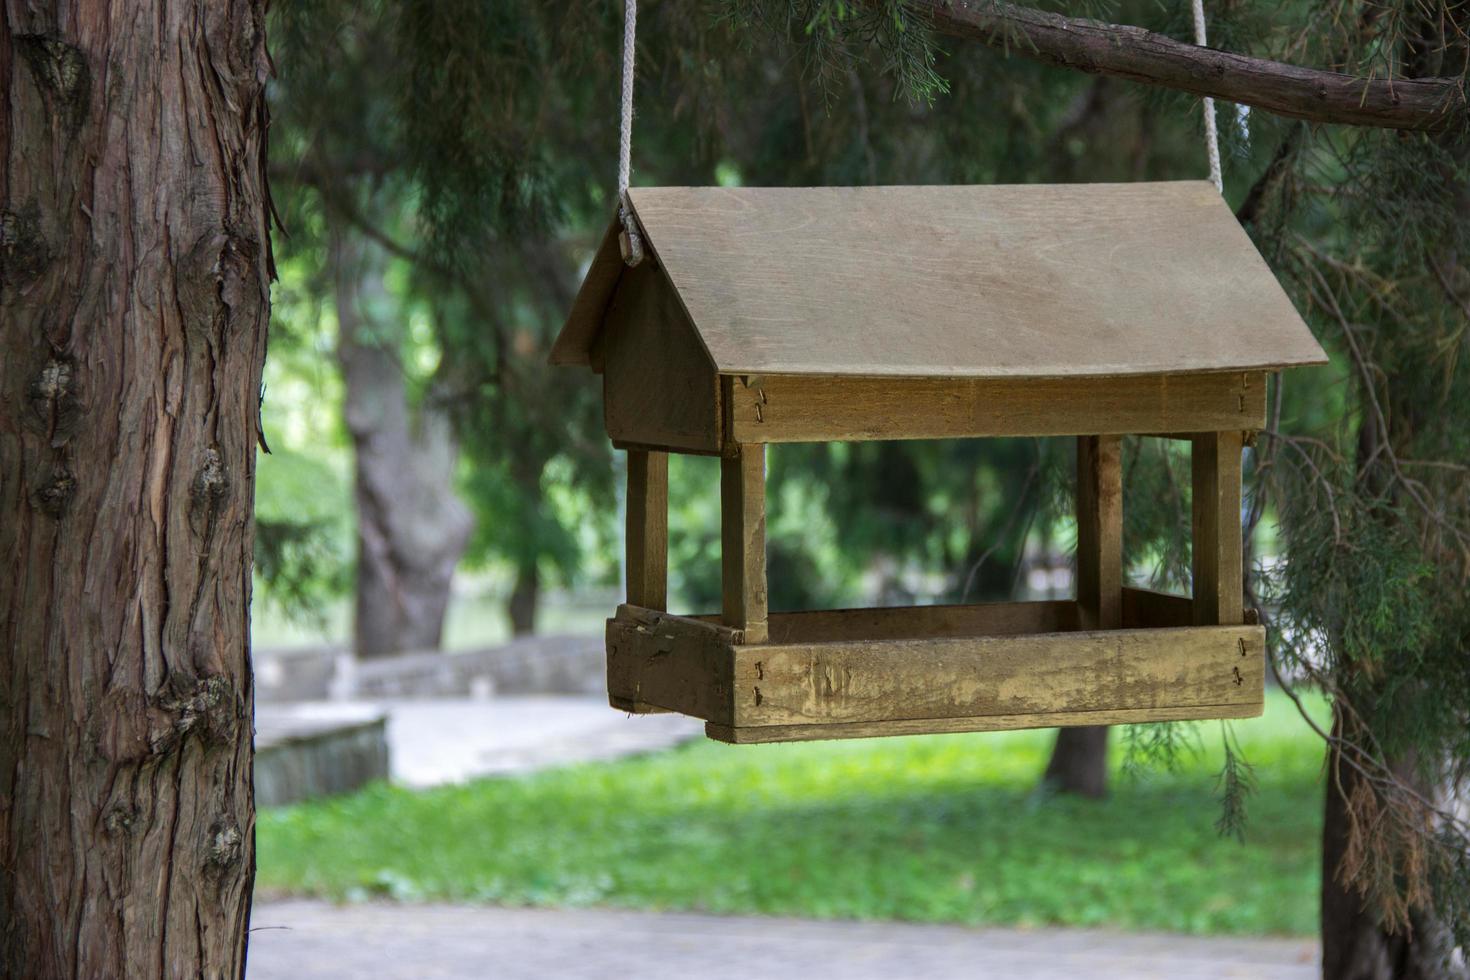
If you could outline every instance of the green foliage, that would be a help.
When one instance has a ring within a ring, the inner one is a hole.
[[[260,887],[264,890],[354,899],[447,900],[539,905],[593,905],[817,917],[1031,925],[1053,924],[1236,934],[1309,934],[1316,925],[1321,752],[1283,698],[1272,697],[1266,718],[1238,724],[1238,741],[1260,765],[1254,819],[1241,843],[1211,832],[1214,772],[1224,763],[1217,747],[1172,772],[1123,782],[1104,803],[1033,794],[1050,742],[1044,732],[739,747],[702,743],[660,756],[575,767],[524,778],[486,780],[417,793],[379,785],[347,798],[261,812],[257,826]]]
[[[982,442],[950,440],[922,443],[860,443],[779,447],[780,468],[773,468],[771,483],[775,496],[796,485],[821,495],[838,531],[836,539],[851,564],[875,576],[879,600],[890,604],[1008,598],[1016,593],[1021,559],[1045,499],[1046,481],[1066,472],[1057,465],[1063,450],[1059,441],[1011,439]]]
[[[255,603],[294,622],[320,625],[326,607],[350,588],[352,540],[350,491],[346,475],[348,465],[340,421],[340,390],[335,373],[326,367],[320,326],[322,306],[312,273],[314,257],[278,253],[278,281],[274,289],[271,355],[266,366],[262,421],[270,453],[258,457],[255,499]]]
[[[288,619],[304,619],[314,624],[322,622],[323,607],[329,598],[340,591],[346,578],[346,564],[323,523],[289,519],[271,520],[257,517],[255,525],[255,574],[264,588],[263,595],[267,601],[278,604]]]
[[[479,518],[470,556],[476,564],[502,562],[570,583],[615,563],[595,559],[611,542],[584,529],[609,523],[614,475],[600,430],[597,388],[576,372],[547,369],[544,357],[570,303],[578,268],[609,214],[615,147],[617,55],[622,21],[614,5],[356,4],[313,0],[277,8],[276,156],[289,192],[278,192],[295,250],[311,252],[327,220],[394,243],[413,270],[400,301],[428,306],[440,367],[424,388],[454,417],[465,458],[463,487]],[[666,183],[751,182],[769,184],[1033,180],[1055,175],[1123,176],[1199,156],[1184,140],[1143,133],[1127,93],[993,54],[974,46],[945,56],[945,81],[936,74],[941,52],[905,3],[860,4],[828,0],[798,4],[725,0],[719,4],[645,4],[640,23],[635,178]],[[771,543],[772,600],[789,609],[855,597],[854,584],[874,577],[890,599],[1008,596],[1025,549],[1051,541],[1054,512],[1033,506],[1032,490],[1049,500],[1068,484],[1068,454],[1016,442],[852,449],[845,461],[822,461],[820,451],[771,468],[773,481],[801,486],[788,497],[805,527],[839,527],[824,543],[776,512]],[[565,480],[585,508],[579,515],[547,505],[545,497]],[[718,594],[708,572],[693,571],[686,592],[702,604]],[[1107,119],[1077,122],[1071,101],[1091,93]],[[826,525],[807,504],[823,500]],[[863,508],[879,497],[877,521]],[[894,463],[890,474],[871,453]]]
[[[341,475],[317,458],[281,448],[261,458],[255,506],[255,573],[263,587],[262,597],[290,618],[320,621],[324,605],[345,590],[349,579],[351,534],[348,496]]]
[[[861,601],[860,568],[850,561],[850,548],[843,541],[828,498],[832,487],[824,481],[805,480],[798,447],[774,446],[768,450],[767,565],[769,602],[774,610],[835,608]],[[670,458],[669,575],[673,609],[704,612],[721,608],[719,463],[717,459],[677,455]]]
[[[926,24],[912,12],[906,0],[885,0],[875,3],[834,0],[723,0],[724,14],[733,29],[747,36],[780,38],[796,44],[810,75],[831,94],[847,73],[851,60],[862,57],[854,49],[875,48],[883,72],[893,78],[895,92],[916,104],[932,104],[937,97],[949,92],[949,84],[936,70],[937,53]]]
[[[604,531],[612,502],[608,448],[600,436],[595,389],[545,365],[551,337],[569,305],[582,228],[602,196],[588,180],[580,123],[597,92],[577,70],[592,67],[597,32],[562,29],[580,16],[608,21],[604,3],[539,6],[468,3],[355,3],[309,0],[275,8],[272,29],[282,76],[272,90],[275,119],[276,196],[290,234],[284,254],[325,261],[328,230],[379,245],[395,256],[382,320],[409,323],[401,358],[413,396],[423,409],[449,414],[465,457],[462,487],[479,518],[469,557],[474,564],[507,563],[521,573],[573,581],[589,568],[605,574],[611,563],[586,558],[608,549]]]
[[[1203,752],[1204,746],[1199,734],[1199,724],[1186,722],[1180,723],[1164,722],[1122,726],[1123,755],[1122,770],[1130,779],[1146,778],[1151,772],[1160,771],[1176,773],[1191,759],[1199,757]]]
[[[277,194],[301,255],[316,249],[324,214],[400,247],[414,299],[432,310],[439,398],[455,412],[482,525],[475,556],[561,576],[612,574],[609,547],[615,473],[598,425],[596,388],[574,372],[546,371],[544,354],[611,209],[620,21],[615,4],[352,3],[314,0],[276,7],[278,161],[297,193]],[[1253,112],[1246,125],[1220,105],[1228,194],[1264,254],[1335,357],[1331,367],[1277,384],[1272,429],[1254,455],[1248,501],[1257,536],[1283,545],[1285,561],[1262,561],[1254,582],[1285,676],[1312,681],[1334,696],[1350,748],[1379,774],[1410,766],[1420,784],[1446,789],[1470,776],[1470,604],[1464,600],[1470,536],[1470,397],[1464,348],[1470,335],[1470,227],[1466,137],[1315,128]],[[634,180],[657,183],[849,184],[1161,179],[1204,176],[1199,102],[934,38],[903,0],[720,0],[720,4],[644,3],[641,20]],[[771,454],[771,590],[777,608],[840,602],[859,588],[896,601],[1009,596],[1023,555],[1068,537],[1070,451],[1024,441],[792,448]],[[1398,0],[1364,9],[1334,0],[1325,4],[1211,4],[1214,46],[1380,77],[1467,75],[1463,4]],[[1185,458],[1168,444],[1144,439],[1128,446],[1125,550],[1131,571],[1161,587],[1187,586]],[[711,478],[675,467],[671,565],[675,594],[702,608],[718,598]],[[1190,38],[1188,4],[1123,0],[1058,6]],[[1442,911],[1470,906],[1462,862],[1426,864]],[[1220,769],[1227,808],[1243,799],[1249,774],[1230,748]],[[1379,836],[1386,865],[1414,874],[1415,837]],[[1140,758],[1178,759],[1180,735],[1164,728],[1135,744]],[[1415,806],[1392,775],[1373,790],[1402,814]],[[384,227],[362,203],[390,200],[399,217]],[[1442,814],[1420,814],[1455,842],[1464,838]]]
[[[1129,437],[1124,440],[1124,473],[1123,546],[1126,568],[1147,570],[1139,584],[1149,588],[1188,593],[1191,575],[1191,477],[1188,444],[1178,440]]]
[[[1446,924],[1470,899],[1458,869],[1470,844],[1470,826],[1430,802],[1464,786],[1470,771],[1470,609],[1465,586],[1470,563],[1470,380],[1465,357],[1470,325],[1470,271],[1462,264],[1470,243],[1467,134],[1428,135],[1290,130],[1279,150],[1287,165],[1264,193],[1255,231],[1334,358],[1333,369],[1287,382],[1282,412],[1311,423],[1276,435],[1264,445],[1260,488],[1278,507],[1284,560],[1262,577],[1262,592],[1278,612],[1272,639],[1286,672],[1312,681],[1335,698],[1339,754],[1363,777],[1364,795],[1347,801],[1359,826],[1378,826],[1359,835],[1354,861],[1343,871],[1395,928],[1407,927],[1418,906],[1433,906]],[[1390,6],[1383,29],[1396,32],[1419,15]]]
[[[1470,135],[1462,130],[1443,135],[1313,129],[1256,115],[1247,130],[1229,118],[1223,128],[1230,191],[1239,195],[1243,218],[1338,358],[1299,395],[1295,378],[1277,409],[1286,420],[1313,426],[1310,435],[1271,432],[1249,498],[1253,524],[1274,506],[1287,556],[1256,587],[1280,615],[1272,637],[1288,669],[1333,693],[1351,758],[1374,773],[1373,796],[1403,827],[1442,828],[1453,844],[1437,848],[1413,829],[1360,842],[1374,858],[1359,864],[1396,869],[1358,883],[1394,925],[1406,925],[1406,902],[1424,902],[1426,877],[1435,879],[1441,916],[1470,902],[1452,870],[1469,843],[1464,822],[1445,812],[1425,811],[1424,797],[1398,775],[1408,760],[1418,786],[1450,791],[1470,777],[1470,673],[1465,670],[1470,614],[1464,585],[1470,574],[1470,404],[1464,353],[1470,331],[1470,197]],[[1403,2],[1373,7],[1237,4],[1211,10],[1213,44],[1297,62],[1330,65],[1372,77],[1449,76],[1468,79],[1470,48],[1464,4]],[[1157,581],[1184,585],[1187,553],[1177,547],[1184,511],[1168,456],[1156,466],[1130,466],[1129,496],[1163,503],[1126,512],[1129,561],[1152,560]],[[1068,176],[1067,155],[1035,153],[1037,144],[1069,151],[1107,107],[1087,104],[1075,118],[1040,126],[1031,112],[1012,111],[1010,128],[981,114],[998,103],[1005,81],[971,87],[959,59],[946,65],[956,98],[977,113],[973,128],[1002,132],[1031,124],[1012,161],[1026,160],[1026,180]],[[809,46],[829,76],[872,55],[893,58],[893,46],[874,33],[863,53],[841,29],[844,4],[746,2],[740,5],[776,25],[827,12]],[[1174,3],[1149,10],[1121,4],[1106,13],[1188,39],[1187,4]],[[1192,99],[1157,92],[1136,109],[1147,139],[1169,127],[1159,116],[1199,115]],[[1226,743],[1224,828],[1235,829],[1249,774]],[[1157,153],[1143,151],[1128,176],[1173,176]],[[1086,161],[1085,177],[1101,179],[1118,158],[1086,156],[1079,145],[1071,158]],[[1029,68],[1011,61],[1007,68],[1033,98],[1046,90]],[[1000,180],[994,149],[968,179]],[[1172,736],[1148,741],[1143,753],[1172,757]],[[900,77],[935,63],[908,53]],[[1123,127],[1111,128],[1116,146],[1128,145]]]
[[[1293,442],[1276,473],[1288,559],[1274,585],[1292,626],[1313,639],[1289,652],[1297,666],[1328,676],[1333,689],[1355,705],[1388,755],[1418,754],[1425,761],[1453,758],[1462,776],[1470,759],[1470,678],[1464,668],[1470,616],[1464,585],[1470,541],[1470,437],[1470,373],[1466,369],[1467,308],[1452,303],[1470,276],[1447,263],[1470,248],[1470,229],[1453,217],[1468,176],[1463,154],[1417,137],[1388,139],[1364,134],[1346,147],[1333,143],[1315,148],[1330,166],[1346,166],[1353,192],[1297,205],[1332,218],[1319,223],[1327,242],[1299,241],[1287,266],[1328,343],[1343,351],[1343,381],[1356,403],[1342,422],[1322,432],[1320,442]]]
[[[675,455],[669,458],[669,585],[672,609],[693,612],[714,611],[721,605],[719,461],[712,458]],[[777,601],[773,593],[770,601]]]
[[[1228,722],[1222,722],[1222,766],[1218,779],[1218,791],[1222,804],[1221,813],[1215,825],[1221,836],[1232,836],[1243,843],[1245,839],[1247,800],[1257,792],[1258,784],[1254,769],[1244,758],[1232,724]]]
[[[539,20],[513,4],[485,4],[469,0],[404,3],[391,27],[407,77],[400,100],[410,172],[425,190],[419,209],[446,259],[465,254],[462,246],[486,244],[475,236],[481,229],[467,222],[473,217],[486,218],[484,225],[506,227],[544,219],[555,213],[558,203],[548,184],[544,142],[534,138],[535,115],[545,110],[540,105],[513,96],[537,90],[555,90],[549,79],[552,41]],[[455,127],[442,127],[441,119],[451,116],[458,122]]]

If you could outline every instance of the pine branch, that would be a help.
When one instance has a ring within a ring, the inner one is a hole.
[[[909,8],[923,17],[935,32],[975,41],[1047,64],[1225,100],[1280,115],[1310,121],[1406,130],[1443,131],[1470,126],[1464,89],[1457,78],[1374,79],[1309,68],[1193,45],[1142,28],[1068,17],[996,0],[909,0]]]

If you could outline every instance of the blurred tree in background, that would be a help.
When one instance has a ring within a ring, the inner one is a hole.
[[[426,310],[432,370],[421,370],[412,351],[390,351],[405,378],[403,398],[418,417],[449,416],[463,461],[457,487],[477,513],[468,555],[475,563],[506,562],[515,572],[509,613],[517,632],[531,629],[541,579],[576,582],[591,549],[609,550],[610,537],[585,533],[589,513],[605,522],[614,509],[612,460],[601,433],[597,390],[571,374],[545,368],[545,355],[608,213],[614,155],[620,11],[589,1],[536,11],[496,4],[364,5],[319,0],[278,9],[275,49],[281,65],[273,165],[287,226],[286,259],[332,260],[331,238],[405,267],[398,290],[377,288],[370,349],[385,347],[385,328]],[[878,52],[865,63],[812,62],[787,40],[772,41],[742,10],[720,5],[649,3],[642,26],[636,180],[657,183],[820,184],[1125,179],[1194,173],[1199,152],[1187,122],[1159,135],[1150,121],[1160,110],[1110,80],[1088,80],[967,48],[945,61],[949,99],[915,102]],[[804,539],[807,522],[788,521],[771,535],[773,600],[778,608],[798,608],[867,593],[889,602],[1003,598],[1013,593],[1027,541],[1054,540],[1052,519],[1037,521],[1036,493],[1067,473],[1040,443],[987,443],[791,448],[773,468],[773,489],[800,510],[817,497],[843,531],[824,542]],[[688,551],[712,540],[714,527],[674,521],[674,549]],[[718,596],[716,579],[692,575],[682,600],[698,606]],[[345,289],[319,308],[340,321]],[[889,462],[904,477],[877,485]],[[365,476],[358,463],[360,524]]]
[[[455,25],[475,51],[469,60],[417,58],[406,46],[454,13],[452,4],[426,6],[316,2],[283,6],[275,15],[276,58],[291,67],[272,92],[277,106],[273,168],[286,230],[283,259],[326,270],[316,287],[335,325],[334,350],[343,382],[345,428],[353,449],[357,525],[355,645],[360,655],[439,647],[453,571],[460,562],[509,562],[517,581],[508,610],[517,632],[530,630],[541,576],[547,571],[572,581],[586,546],[579,511],[611,508],[609,452],[597,434],[596,395],[545,367],[545,350],[575,284],[580,222],[563,226],[572,195],[590,201],[591,187],[567,190],[553,210],[550,184],[513,144],[537,148],[526,108],[541,76],[555,77],[557,66],[524,56],[523,45],[536,43],[523,12],[495,5],[468,6]],[[425,137],[423,112],[456,112],[460,124]],[[473,95],[469,109],[447,105],[453,85]],[[524,225],[526,236],[506,238],[493,232],[510,221]],[[341,576],[323,575],[316,597]],[[445,72],[456,64],[469,73],[461,79]],[[568,175],[580,166],[568,151]],[[286,565],[264,563],[267,574]]]
[[[538,4],[310,1],[273,12],[279,79],[272,167],[284,223],[285,321],[273,350],[322,348],[319,322],[335,321],[341,376],[318,388],[325,401],[346,398],[346,426],[308,425],[286,458],[340,501],[314,439],[357,447],[358,608],[375,580],[364,568],[379,535],[397,581],[438,590],[438,625],[456,559],[510,571],[508,614],[516,632],[534,628],[537,598],[547,584],[583,585],[615,576],[616,465],[601,431],[596,387],[545,366],[545,354],[611,209],[621,12],[610,2]],[[1314,123],[1220,104],[1227,198],[1335,357],[1333,367],[1274,385],[1271,428],[1251,456],[1247,553],[1260,559],[1248,584],[1270,626],[1283,678],[1320,685],[1338,707],[1328,744],[1323,925],[1327,976],[1444,976],[1447,951],[1470,940],[1470,858],[1450,801],[1470,770],[1470,604],[1464,600],[1470,550],[1470,403],[1463,352],[1470,321],[1470,275],[1464,264],[1470,218],[1463,94],[1437,132],[1342,127],[1377,109],[1374,99],[1323,97],[1302,103]],[[1226,75],[1202,70],[1149,87],[1065,68],[1154,41],[1134,33],[1097,52],[1056,55],[1045,15],[1002,4],[824,0],[647,1],[641,6],[635,183],[767,185],[1145,180],[1204,176],[1199,102],[1175,89]],[[771,607],[984,600],[1067,586],[1050,568],[1071,543],[1070,445],[1033,440],[780,447],[771,457]],[[1228,0],[1209,5],[1213,47],[1381,79],[1450,78],[1446,92],[1463,91],[1470,10],[1463,2],[1277,5]],[[1137,439],[1126,444],[1125,552],[1134,580],[1161,587],[1188,588],[1188,458],[1163,440]],[[671,583],[677,602],[705,607],[718,597],[716,478],[708,460],[675,460],[671,472]],[[344,579],[332,508],[272,506],[260,540],[268,596],[319,596]],[[401,432],[386,508],[363,456],[379,428],[352,422],[356,357],[374,361],[373,389]],[[1060,789],[1096,789],[1106,731],[1072,730],[1047,773]],[[1068,10],[1190,38],[1187,3],[1074,3]],[[1249,773],[1227,753],[1227,827],[1236,826]],[[457,534],[451,485],[475,513],[475,531]],[[1181,737],[1167,728],[1134,743],[1167,755]],[[1078,785],[1068,756],[1090,759]],[[1057,36],[1086,39],[1090,27],[1075,24]],[[295,262],[331,272],[292,277]],[[1421,97],[1404,82],[1401,112]],[[358,644],[377,631],[358,618]]]

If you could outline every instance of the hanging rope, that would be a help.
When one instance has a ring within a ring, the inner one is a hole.
[[[621,99],[618,176],[619,219],[623,229],[620,239],[620,246],[624,262],[630,266],[637,266],[643,259],[642,242],[633,217],[628,191],[630,183],[634,77],[637,0],[625,0],[625,18],[622,60]]]
[[[1202,102],[1204,116],[1206,148],[1208,159],[1210,180],[1223,195],[1223,184],[1214,99],[1210,97],[1203,97]],[[1195,40],[1197,45],[1203,47],[1207,46],[1206,25],[1203,0],[1192,0]]]
[[[625,16],[622,61],[618,175],[619,217],[623,230],[619,240],[624,261],[631,266],[639,264],[643,257],[642,242],[634,219],[628,194],[630,183],[636,41],[637,0],[625,0]],[[1209,179],[1223,195],[1223,179],[1214,98],[1206,96],[1202,100]],[[1207,46],[1207,33],[1203,0],[1191,0],[1196,44],[1202,47]]]

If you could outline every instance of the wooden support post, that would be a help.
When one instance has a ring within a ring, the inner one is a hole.
[[[630,450],[627,455],[626,577],[628,603],[650,609],[667,610],[668,482],[668,458],[665,452]]]
[[[1123,608],[1121,437],[1117,435],[1078,436],[1076,510],[1077,525],[1076,580],[1078,618],[1081,630],[1121,629]],[[1106,761],[1109,730],[1105,724],[1060,728],[1041,784],[1053,790],[1096,798],[1106,794]]]
[[[1114,629],[1122,626],[1122,506],[1121,437],[1114,435],[1079,436],[1077,440],[1077,590],[1080,628],[1085,629]]]
[[[723,621],[725,625],[742,631],[744,643],[764,643],[768,637],[768,617],[765,527],[765,444],[740,444],[734,456],[722,458],[721,464]]]
[[[1192,441],[1192,530],[1193,613],[1195,625],[1240,625],[1243,621],[1243,590],[1241,507],[1242,433],[1238,430],[1195,434]]]

